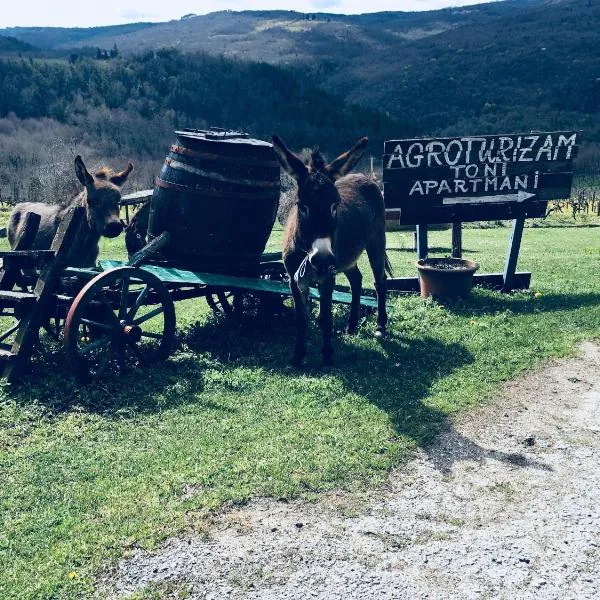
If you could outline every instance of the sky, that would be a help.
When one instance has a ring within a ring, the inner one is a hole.
[[[92,2],[84,0],[28,0],[19,2],[14,0],[0,0],[0,28],[16,26],[43,26],[86,27],[119,24],[141,21],[169,21],[190,13],[201,14],[222,10],[251,10],[272,9],[295,10],[301,12],[324,12],[353,14],[383,11],[417,11],[481,3],[483,0],[283,0],[187,0],[171,2],[163,0],[103,0],[99,2]]]

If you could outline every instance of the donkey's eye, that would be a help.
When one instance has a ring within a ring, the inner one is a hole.
[[[331,204],[330,208],[332,217],[334,217],[335,218],[337,214],[337,204]]]
[[[301,215],[305,218],[308,218],[309,214],[309,209],[308,205],[304,204],[298,203],[298,210]]]

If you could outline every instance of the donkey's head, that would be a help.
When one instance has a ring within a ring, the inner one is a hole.
[[[101,169],[92,176],[88,171],[79,155],[75,159],[75,171],[78,179],[86,189],[84,199],[90,228],[100,235],[110,238],[117,237],[123,229],[119,214],[119,202],[121,198],[121,188],[134,168],[130,162],[123,171],[116,173],[105,167]]]
[[[296,225],[296,238],[308,253],[308,259],[318,276],[334,271],[336,263],[333,245],[340,196],[334,182],[349,173],[360,159],[368,142],[368,138],[363,137],[349,150],[327,165],[318,149],[313,150],[308,166],[295,153],[291,152],[280,138],[274,134],[273,144],[280,162],[285,171],[295,179],[298,185]]]

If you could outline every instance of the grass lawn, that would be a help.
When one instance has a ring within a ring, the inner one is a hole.
[[[33,364],[33,372],[21,386],[0,388],[0,566],[0,598],[74,598],[93,594],[96,573],[137,546],[148,547],[184,529],[203,531],[210,511],[257,496],[308,497],[331,488],[357,489],[383,482],[389,469],[407,459],[414,448],[425,443],[459,411],[491,398],[500,384],[550,357],[570,354],[578,340],[600,337],[600,228],[525,229],[519,270],[533,271],[532,292],[508,295],[477,289],[469,300],[443,305],[409,296],[391,298],[391,338],[380,345],[371,336],[375,318],[371,314],[356,338],[338,335],[336,369],[319,369],[319,335],[313,326],[306,368],[298,371],[287,366],[294,336],[292,313],[267,321],[247,315],[229,320],[211,315],[204,300],[182,302],[177,306],[179,349],[165,364],[86,387],[78,386],[66,369],[61,351],[48,342]],[[501,271],[509,229],[464,230],[465,256],[479,260],[483,272]],[[389,255],[397,275],[414,275],[414,254],[409,250],[411,234],[401,233],[388,235]],[[434,254],[449,254],[450,231],[430,233]],[[123,254],[123,239],[105,243],[102,256],[113,259]],[[336,326],[341,330],[347,315],[346,307],[336,307]],[[365,286],[373,280],[368,268],[363,264]]]

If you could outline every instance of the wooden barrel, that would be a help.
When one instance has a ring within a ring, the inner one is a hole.
[[[280,173],[278,160],[272,145],[264,141],[249,138],[246,134],[221,130],[176,130],[177,141],[170,149],[155,186],[151,204],[148,234],[150,240],[165,231],[170,232],[170,244],[163,253],[168,260],[190,269],[232,273],[247,273],[257,266],[273,226],[277,211],[280,188]]]

